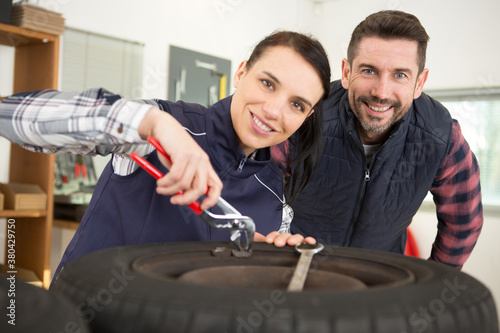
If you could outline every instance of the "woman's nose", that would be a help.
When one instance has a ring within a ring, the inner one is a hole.
[[[287,103],[285,99],[281,97],[274,97],[272,98],[267,100],[264,104],[263,110],[267,117],[271,118],[272,119],[276,119],[280,118]]]

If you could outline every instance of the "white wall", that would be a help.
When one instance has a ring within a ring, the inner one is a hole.
[[[473,2],[468,0],[349,0],[335,0],[323,4],[323,14],[314,16],[314,31],[328,50],[332,68],[333,78],[339,78],[341,59],[346,56],[347,47],[352,32],[358,23],[371,13],[381,10],[392,9],[402,10],[416,15],[422,23],[430,37],[427,54],[427,66],[430,70],[429,78],[426,84],[427,89],[463,88],[493,86],[500,86],[500,65],[498,58],[500,51],[500,45],[499,41],[500,23],[498,16],[500,9],[500,0],[478,0]]]
[[[111,1],[89,0],[41,0],[47,7],[63,13],[68,26],[145,43],[145,59],[144,98],[166,98],[167,93],[168,49],[170,44],[233,60],[232,64],[234,69],[246,58],[253,47],[261,38],[276,29],[295,29],[304,32],[310,32],[309,18],[310,4],[301,0],[275,0],[271,1],[259,0],[246,1],[240,0],[185,0],[181,1],[163,0],[136,1],[132,0]]]
[[[475,1],[453,0],[336,0],[317,5],[308,0],[150,0],[143,1],[123,0],[40,0],[39,4],[62,13],[68,26],[145,43],[145,61],[144,98],[165,98],[167,93],[168,48],[171,44],[230,59],[233,63],[233,69],[245,58],[258,40],[276,29],[286,28],[315,34],[322,42],[330,56],[333,79],[340,78],[340,61],[345,56],[350,35],[355,26],[370,13],[384,9],[400,9],[417,15],[431,37],[427,56],[430,75],[427,85],[428,89],[462,88],[500,86],[500,46],[498,34],[500,30],[500,0],[479,0]],[[498,213],[486,211],[485,226],[476,249],[463,269],[488,285],[500,303],[500,284],[497,278],[500,272],[500,259],[495,256],[497,240],[495,235],[500,235],[500,217]],[[412,225],[423,253],[427,256],[436,231],[436,221],[434,213],[425,210],[416,215]],[[8,94],[12,84],[4,78],[9,77],[2,64],[0,71],[0,94]],[[6,177],[6,146],[0,142],[0,177]],[[0,63],[11,62],[11,51],[0,48]]]

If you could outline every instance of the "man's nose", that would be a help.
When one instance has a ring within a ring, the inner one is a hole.
[[[390,79],[385,76],[381,76],[377,81],[372,89],[371,94],[381,100],[385,99],[389,99],[391,95],[391,88]]]

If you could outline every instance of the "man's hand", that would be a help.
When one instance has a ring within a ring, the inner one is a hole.
[[[282,247],[286,245],[293,246],[304,242],[308,244],[315,244],[316,240],[312,237],[308,237],[304,238],[302,235],[298,234],[293,235],[289,233],[284,233],[282,234],[277,231],[274,231],[265,236],[255,231],[254,240],[256,242],[265,242],[269,244],[273,244],[277,247]]]

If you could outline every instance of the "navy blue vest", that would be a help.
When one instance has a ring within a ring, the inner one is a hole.
[[[312,180],[292,205],[295,215],[292,224],[292,232],[314,237],[319,241],[327,244],[365,248],[403,253],[405,246],[407,228],[428,192],[448,150],[451,136],[452,119],[448,112],[441,104],[424,94],[414,101],[408,113],[398,122],[388,138],[374,155],[368,169],[364,152],[356,127],[356,119],[349,106],[347,90],[342,87],[340,81],[332,82],[329,99],[325,102],[324,152],[318,168]]]

